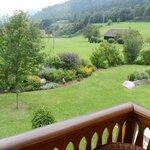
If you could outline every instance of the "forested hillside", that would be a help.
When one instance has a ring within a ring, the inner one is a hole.
[[[134,20],[140,20],[149,21],[150,19],[150,0],[70,0],[67,2],[59,5],[51,6],[48,7],[43,9],[42,11],[37,13],[34,17],[36,19],[40,21],[46,19],[48,19],[52,21],[63,20],[68,20],[73,23],[76,19],[85,15],[90,15],[90,22],[102,22],[103,18],[104,15],[105,17],[105,21],[109,20],[107,19],[111,19],[116,22],[119,17],[121,21]]]

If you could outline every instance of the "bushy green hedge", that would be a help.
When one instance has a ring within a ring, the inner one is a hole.
[[[98,68],[106,68],[111,66],[115,66],[119,65],[123,63],[123,57],[120,53],[119,49],[114,45],[111,44],[107,42],[104,42],[102,43],[96,48],[95,49],[92,53],[91,58],[90,56],[91,61],[93,64],[94,65]]]
[[[34,87],[39,87],[40,85],[40,79],[41,81],[40,77],[36,76],[31,76],[31,75],[27,77],[27,83],[28,85],[32,85]]]
[[[60,58],[59,56],[54,56],[52,57],[48,57],[46,61],[46,65],[50,67],[51,68],[57,68],[55,69],[63,68],[64,64],[64,63]]]
[[[90,43],[99,43],[103,41],[99,38],[98,37],[94,37],[92,36],[89,40]]]
[[[150,49],[145,49],[147,50],[143,50],[140,55],[141,56],[141,60],[144,65],[150,65]]]
[[[32,128],[36,128],[51,124],[55,122],[55,119],[53,115],[52,116],[52,112],[45,107],[41,107],[41,108],[35,111],[34,114],[32,121]]]
[[[67,81],[71,81],[76,79],[77,78],[76,75],[76,71],[72,70],[66,70],[65,73],[64,80]]]
[[[143,72],[142,73],[140,72],[135,72],[129,75],[128,77],[129,81],[133,81],[138,80],[148,79],[150,76],[148,72],[150,71],[147,72],[147,71]]]
[[[75,53],[69,52],[66,52],[62,53],[58,55],[60,59],[63,63],[63,69],[69,70],[74,69],[76,69],[81,63],[81,61],[79,55]]]
[[[47,79],[52,82],[61,82],[65,75],[65,73],[63,69],[61,69],[51,68],[49,72],[48,71]]]
[[[110,38],[109,40],[108,38],[108,42],[112,44],[113,42],[114,44],[115,40],[114,38]]]

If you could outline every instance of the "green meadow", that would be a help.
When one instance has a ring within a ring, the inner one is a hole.
[[[42,50],[48,54],[53,55],[55,55],[62,52],[66,52],[70,51],[78,53],[82,58],[84,58],[89,59],[89,55],[90,57],[92,50],[99,44],[95,44],[87,42],[87,39],[84,38],[83,35],[82,35],[71,38],[55,38],[54,46],[54,50],[53,47],[53,40],[52,38],[48,39],[48,38],[43,39],[43,43],[45,46],[46,47]],[[100,28],[101,37],[103,38],[104,33],[110,29],[129,29],[129,28],[137,30],[140,32],[144,40],[145,40],[150,37],[150,23],[148,22],[125,22],[123,23],[113,23],[113,24],[109,26],[103,25],[103,27],[100,27]],[[122,45],[118,45],[119,48],[122,49]],[[94,24],[97,26],[101,26],[101,24]]]
[[[29,92],[21,93],[19,97],[20,109],[18,110],[15,109],[16,100],[15,99],[15,94],[0,94],[0,138],[24,132],[31,129],[31,122],[33,115],[34,110],[35,110],[41,106],[46,106],[51,109],[57,121],[59,121],[99,110],[112,106],[130,101],[150,109],[150,85],[144,85],[136,87],[132,90],[128,90],[123,87],[122,84],[127,78],[129,74],[135,71],[145,71],[150,66],[128,65],[123,66],[115,67],[104,70],[99,70],[94,73],[88,78],[78,82],[62,87],[51,90]],[[50,55],[54,55],[66,51],[76,52],[83,58],[89,59],[89,57],[92,51],[98,44],[92,44],[88,43],[86,39],[81,35],[76,37],[70,38],[55,38],[55,47],[53,50],[52,39],[44,39],[43,43],[46,47],[42,50]],[[150,23],[126,23],[114,24],[110,26],[105,26],[100,29],[102,36],[108,29],[121,28],[131,28],[138,29],[141,33],[145,39],[150,36]],[[121,46],[118,47],[121,48]]]

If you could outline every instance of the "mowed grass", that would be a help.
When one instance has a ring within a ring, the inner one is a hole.
[[[62,52],[74,52],[80,55],[82,58],[89,59],[89,58],[91,54],[93,49],[99,45],[94,43],[89,43],[82,35],[71,38],[55,38],[54,50],[53,47],[53,40],[52,38],[48,39],[47,38],[43,39],[43,43],[45,46],[46,47],[42,50],[45,52],[49,55],[54,55],[58,54]],[[150,23],[148,22],[122,22],[120,23],[113,23],[112,25],[108,26],[106,26],[106,25],[100,28],[100,32],[103,39],[103,37],[104,33],[110,29],[129,29],[129,28],[138,30],[140,32],[144,39],[146,39],[150,37]],[[119,45],[119,48],[122,49],[122,45]],[[98,26],[101,24],[95,24]]]
[[[85,39],[82,35],[80,36],[79,36],[71,38],[55,38],[55,45],[53,50],[53,40],[52,38],[48,39],[47,38],[43,39],[43,43],[45,46],[46,47],[42,50],[45,52],[50,55],[54,55],[64,52],[74,52],[78,54],[83,58],[89,59],[90,54],[91,56],[92,49],[93,49],[99,44],[93,44],[88,42],[87,39]]]
[[[96,72],[90,77],[80,82],[75,83],[67,86],[51,90],[30,92],[20,94],[20,109],[17,111],[15,108],[15,94],[1,94],[0,97],[0,138],[12,135],[29,130],[31,130],[31,123],[33,111],[42,106],[46,106],[51,109],[57,121],[59,121],[99,110],[112,106],[130,101],[150,109],[150,85],[144,85],[137,87],[133,90],[129,90],[125,89],[122,85],[123,81],[127,79],[127,75],[135,71],[142,71],[146,70],[149,66],[125,65],[104,70],[100,70]]]

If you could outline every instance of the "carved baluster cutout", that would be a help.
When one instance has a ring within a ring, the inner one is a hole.
[[[112,134],[112,142],[115,143],[117,142],[119,132],[120,128],[118,124],[117,122],[113,129]]]
[[[87,141],[85,137],[83,137],[80,142],[79,147],[80,150],[85,150],[87,143]]]
[[[74,147],[72,142],[69,142],[69,143],[66,148],[66,150],[74,150]]]
[[[150,129],[148,128],[147,127],[144,131],[143,145],[143,148],[146,149],[150,149],[150,141],[149,143],[150,139]]]
[[[108,128],[105,128],[104,132],[103,130],[102,139],[102,145],[106,144],[108,140],[109,132]]]
[[[92,150],[96,148],[98,140],[98,136],[97,132],[95,132],[92,137],[91,143],[92,149]]]

